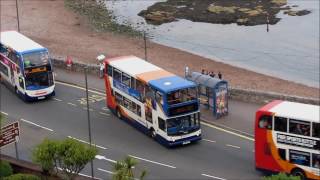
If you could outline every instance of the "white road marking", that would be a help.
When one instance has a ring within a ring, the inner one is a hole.
[[[97,169],[97,170],[108,173],[113,175],[114,173],[115,175],[115,172],[109,171],[104,169],[98,168]],[[140,179],[134,178],[134,180],[138,180]],[[127,178],[130,179],[132,178]]]
[[[101,160],[105,160],[113,163],[117,163],[117,161],[110,159],[109,159],[104,156],[100,155],[96,155],[95,158]]]
[[[90,144],[90,143],[83,140],[79,139],[69,136],[67,136],[68,138],[73,139],[86,144]],[[105,150],[108,149],[108,148],[94,144],[92,144],[92,145]]]
[[[8,113],[1,111],[1,113],[7,116],[8,116]]]
[[[67,86],[72,87],[83,90],[85,91],[86,89],[82,87],[75,85],[70,84],[58,81],[56,81],[56,84],[59,84]],[[90,92],[104,96],[105,96],[105,94],[97,91],[88,89],[89,93]]]
[[[205,174],[200,174],[203,176],[209,177],[214,179],[225,180],[226,180],[226,179],[214,176]]]
[[[91,176],[85,174],[79,173],[79,175],[86,177],[91,178]],[[93,179],[102,180],[104,179],[101,178],[93,177]]]
[[[44,129],[49,131],[53,132],[53,130],[49,128],[39,125],[30,121],[28,121],[24,119],[19,119],[22,121],[33,125]]]
[[[169,165],[165,164],[150,160],[146,159],[131,155],[128,156],[135,158],[136,159],[137,159],[152,163],[157,164],[163,166],[165,166],[171,168],[176,168],[176,167]]]
[[[102,107],[104,108],[100,108],[104,111],[108,111],[109,112],[110,111],[108,107]]]
[[[202,140],[213,143],[215,143],[217,142],[212,140],[206,139],[202,139]]]
[[[241,148],[239,146],[229,145],[231,144],[227,144],[225,145],[231,147],[239,149]]]
[[[89,111],[95,111],[93,109],[89,108]],[[82,109],[87,110],[87,108],[85,107]]]
[[[115,173],[104,169],[98,168],[96,168],[100,171],[105,172],[111,174],[115,174]]]
[[[100,112],[99,112],[101,115],[109,116],[111,115],[106,113]]]
[[[64,100],[62,100],[57,98],[52,98],[55,100],[60,102]]]
[[[84,174],[80,173],[78,174],[85,177],[87,177],[91,178],[91,176],[89,175]],[[93,179],[102,180],[103,180],[103,179],[95,177],[93,177]],[[58,167],[57,169],[61,171],[64,170],[62,168]]]
[[[220,123],[212,122],[209,124],[213,124],[212,125],[220,127],[231,130],[231,131],[240,133],[241,134],[247,135],[249,137],[254,137],[254,135],[240,130],[236,129],[233,128],[222,124]]]
[[[66,104],[72,105],[70,106],[75,106],[76,108],[77,105],[69,102]]]
[[[203,122],[200,123],[202,124],[209,127],[225,132],[239,137],[247,140],[254,141],[254,139],[240,134],[227,130],[224,129],[210,124]]]

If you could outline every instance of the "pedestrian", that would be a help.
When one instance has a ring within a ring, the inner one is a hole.
[[[212,70],[209,75],[210,75],[210,77],[214,78],[215,76],[214,72]]]
[[[188,77],[189,75],[189,67],[187,65],[185,68],[185,77]]]
[[[202,68],[201,74],[205,74],[205,70],[203,69]]]
[[[99,72],[99,77],[102,78],[104,77],[104,73],[105,63],[104,64],[105,57],[102,53],[101,55],[97,56],[97,58],[96,58],[98,62],[100,71]]]
[[[222,75],[220,71],[219,70],[218,77],[220,79],[222,79]]]

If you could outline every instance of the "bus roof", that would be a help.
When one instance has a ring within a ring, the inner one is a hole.
[[[109,59],[106,61],[112,66],[120,70],[137,79],[147,83],[154,88],[164,93],[180,89],[191,87],[195,87],[196,84],[169,72],[144,60],[134,56],[125,56]]]
[[[275,116],[278,116],[290,118],[299,120],[303,120],[313,122],[320,122],[319,118],[320,110],[320,106],[307,104],[293,102],[276,100],[276,101],[271,102],[260,109],[260,110],[274,113]]]
[[[6,32],[1,32],[0,37],[0,42],[4,45],[15,50],[17,52],[22,54],[30,52],[37,50],[41,50],[41,49],[45,50],[47,49],[41,46],[41,45],[37,43],[20,33],[15,31],[4,31]]]

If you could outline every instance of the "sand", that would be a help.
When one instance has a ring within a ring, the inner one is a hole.
[[[97,63],[95,57],[101,53],[103,53],[110,57],[125,55],[133,55],[144,58],[144,44],[143,39],[130,37],[109,32],[96,32],[85,17],[80,16],[65,7],[63,0],[19,0],[20,27],[20,32],[28,36],[42,45],[48,48],[52,56],[66,57],[68,55],[79,61],[90,63]],[[221,71],[223,75],[223,79],[227,80],[232,87],[247,89],[252,89],[280,93],[291,95],[315,98],[320,98],[319,89],[261,74],[229,65],[192,54],[184,51],[150,42],[147,42],[148,49],[147,54],[147,60],[169,71],[180,75],[184,75],[184,69],[187,65],[192,71],[200,71],[203,69],[212,70],[216,72]],[[0,0],[1,10],[0,9],[1,18],[0,27],[1,31],[10,30],[17,30],[16,6],[14,0]]]

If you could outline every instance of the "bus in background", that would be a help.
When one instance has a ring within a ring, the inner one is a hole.
[[[107,102],[107,107],[111,110],[120,118],[127,119],[130,123],[162,144],[172,146],[190,143],[201,139],[200,119],[199,104],[197,96],[196,84],[166,71],[156,66],[134,56],[126,56],[105,60],[105,79]]]
[[[280,172],[289,173],[296,176],[300,176],[301,179],[311,178],[312,179],[320,179],[320,135],[319,106],[292,102],[277,100],[275,100],[264,106],[256,112],[255,129],[255,165],[258,170],[262,170],[270,172]]]
[[[55,95],[54,87],[55,87],[53,74],[53,70],[51,62],[49,58],[48,50],[25,36],[15,31],[8,31],[4,32],[0,32],[0,72],[1,80],[12,87],[18,95],[22,97],[24,100],[29,101],[43,99]]]

